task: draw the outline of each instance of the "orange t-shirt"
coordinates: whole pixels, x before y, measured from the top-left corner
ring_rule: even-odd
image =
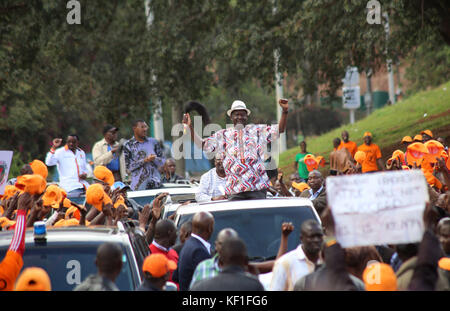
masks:
[[[12,291],[14,288],[15,282],[21,270],[23,265],[23,261],[22,256],[18,253],[14,251],[8,250],[6,255],[2,262],[0,262],[0,291]]]
[[[362,173],[373,171],[378,171],[377,160],[378,159],[382,157],[380,149],[377,144],[371,143],[369,146],[365,144],[359,146],[357,150],[362,151],[366,154],[366,158],[362,164]]]
[[[338,150],[342,148],[346,148],[350,153],[353,158],[355,154],[358,149],[357,145],[356,143],[352,141],[348,141],[347,143],[344,143],[344,141],[341,141],[341,143],[338,148]]]

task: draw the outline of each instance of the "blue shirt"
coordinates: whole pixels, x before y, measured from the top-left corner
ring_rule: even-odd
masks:
[[[106,166],[109,170],[114,171],[119,171],[120,169],[119,155],[115,155],[112,161],[108,164]],[[109,151],[111,151],[111,147],[109,144],[107,147],[108,152]]]

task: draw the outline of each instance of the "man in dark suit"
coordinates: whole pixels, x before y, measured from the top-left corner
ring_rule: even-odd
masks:
[[[245,271],[246,266],[248,265],[247,250],[244,242],[239,237],[230,237],[223,242],[221,253],[223,263],[223,267],[221,271],[218,275],[212,278],[199,281],[195,283],[191,289],[193,291],[264,291],[264,287],[256,277]]]
[[[178,279],[181,291],[188,290],[195,269],[200,262],[211,257],[210,243],[208,242],[214,230],[214,218],[212,214],[208,212],[197,212],[192,219],[192,230],[191,237],[185,242],[179,257],[178,268],[173,279]]]

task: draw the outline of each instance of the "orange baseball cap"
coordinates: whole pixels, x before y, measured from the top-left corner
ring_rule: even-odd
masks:
[[[423,132],[422,130],[420,134],[425,134],[431,137],[432,139],[433,135],[432,132],[429,130],[424,130]]]
[[[435,140],[430,140],[424,143],[425,146],[428,150],[428,154],[425,155],[425,159],[430,162],[432,163],[436,163],[437,161],[436,157],[441,157],[441,153],[445,149],[443,145],[439,142]]]
[[[65,216],[65,218],[66,220],[72,218],[76,218],[74,219],[80,220],[81,217],[80,212],[77,207],[73,206],[72,206],[66,211]]]
[[[93,184],[88,187],[88,188],[86,192],[86,201],[89,205],[90,204],[96,208],[97,210],[102,211],[102,203],[107,204],[112,202],[110,198],[105,192],[102,185],[100,184]]]
[[[0,225],[2,228],[6,228],[15,224],[17,222],[9,219],[10,218],[4,217],[0,217]]]
[[[46,185],[47,185],[45,180],[41,175],[35,174],[32,174],[28,175],[22,175],[17,177],[16,183],[15,185],[18,189],[28,193],[32,195],[37,194],[41,194],[45,191]]]
[[[443,269],[444,270],[450,271],[450,258],[446,257],[444,257],[440,259],[438,263],[439,268]]]
[[[161,254],[151,254],[145,258],[143,265],[143,271],[150,273],[153,277],[158,278],[164,276],[167,272],[173,271],[177,268],[177,264],[173,261],[168,259],[165,255]]]
[[[401,143],[407,142],[408,143],[414,142],[413,141],[413,139],[409,136],[404,136],[401,141]]]
[[[43,205],[46,206],[51,206],[56,209],[59,208],[59,203],[61,202],[62,196],[61,192],[59,187],[53,184],[48,186],[42,198],[43,200]]]
[[[372,137],[372,136],[371,132],[364,132],[363,137],[369,136]]]
[[[54,227],[62,227],[75,226],[79,226],[79,220],[75,218],[72,218],[68,219],[62,219],[57,222],[52,226]],[[86,220],[86,225],[88,225],[88,223]]]
[[[307,183],[303,182],[300,183],[292,182],[292,186],[296,189],[298,189],[298,190],[303,192],[304,190],[309,189],[310,189],[310,187]]]
[[[354,156],[354,158],[357,163],[362,164],[365,160],[366,156],[365,152],[361,151],[357,151]]]
[[[38,174],[42,176],[45,180],[47,178],[48,174],[48,169],[46,165],[41,161],[36,159],[29,163],[29,164],[31,167],[34,174]]]
[[[423,159],[424,155],[428,153],[428,150],[424,144],[419,142],[416,142],[411,144],[407,147],[407,151],[406,153],[408,161],[411,165],[414,161],[418,165],[420,165]]]
[[[29,267],[24,270],[19,277],[16,283],[15,287],[15,291],[51,291],[51,284],[50,279],[46,271],[41,268],[37,267]]]
[[[4,194],[2,196],[0,194],[0,198],[1,196],[4,201],[5,200],[6,200],[13,196],[19,189],[17,188],[13,185],[6,185],[5,187]]]
[[[124,205],[126,207],[125,201],[123,197],[124,196],[119,196],[114,205],[114,208],[118,208],[120,205]]]
[[[309,154],[304,157],[304,163],[306,164],[308,172],[318,168],[318,162],[314,155],[310,154]]]
[[[71,208],[72,206],[71,202],[68,198],[64,198],[63,201],[63,207],[67,208]]]
[[[106,167],[104,166],[96,166],[93,173],[96,179],[100,180],[111,186],[113,185],[115,180],[114,179],[113,173]]]
[[[363,273],[363,278],[365,285],[367,291],[397,291],[397,279],[395,273],[389,264],[382,263],[376,262],[378,263],[369,264],[365,269]]]
[[[419,135],[415,135],[413,140],[416,141],[422,142],[423,140],[423,139],[422,135],[418,134]]]
[[[404,163],[405,159],[405,155],[403,151],[399,150],[395,150],[392,155],[391,159],[389,160],[393,159],[391,160],[398,158],[400,160],[401,164]]]
[[[325,167],[325,160],[323,156],[318,156],[316,157],[316,161],[317,161],[319,166],[324,167]]]

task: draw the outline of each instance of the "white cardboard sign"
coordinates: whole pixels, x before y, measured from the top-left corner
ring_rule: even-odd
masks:
[[[3,195],[5,190],[6,184],[8,180],[9,172],[11,164],[13,153],[13,151],[6,151],[0,150],[0,194]]]
[[[335,221],[336,237],[340,244],[344,247],[407,243],[419,242],[422,238],[424,229],[423,218],[424,207],[429,198],[426,180],[421,170],[409,170],[407,171],[397,171],[329,177],[326,179],[327,199]]]

